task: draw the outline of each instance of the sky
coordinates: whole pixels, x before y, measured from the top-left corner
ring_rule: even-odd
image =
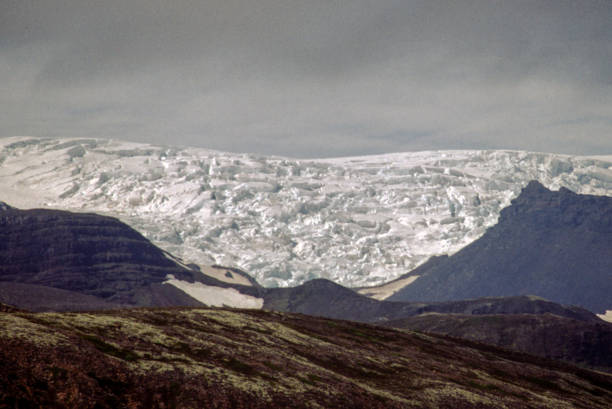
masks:
[[[403,0],[0,0],[0,136],[92,137],[298,157],[327,157],[444,149],[512,149],[577,154],[612,154],[612,0],[407,1]]]

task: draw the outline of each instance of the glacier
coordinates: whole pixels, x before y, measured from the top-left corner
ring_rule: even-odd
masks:
[[[103,139],[11,137],[0,139],[0,200],[21,208],[42,207],[112,215],[129,224],[163,249],[181,258],[183,262],[202,266],[219,265],[238,267],[250,273],[264,286],[293,286],[314,278],[327,278],[349,287],[375,286],[405,274],[434,255],[451,254],[479,237],[496,222],[499,214],[531,179],[536,179],[552,190],[565,187],[578,193],[608,195],[612,192],[612,157],[590,157],[518,151],[474,150],[410,152],[358,157],[304,160],[244,153],[220,152],[198,148],[162,146]]]

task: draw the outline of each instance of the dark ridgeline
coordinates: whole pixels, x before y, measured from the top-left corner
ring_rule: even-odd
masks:
[[[582,306],[599,314],[612,307],[612,197],[576,194],[562,187],[559,191],[550,191],[536,181],[531,181],[510,206],[502,210],[498,223],[489,229],[483,236],[450,257],[440,257],[421,266],[407,275],[421,275],[414,282],[389,297],[388,301],[441,301],[494,296],[507,296],[533,294],[562,304]]]
[[[326,279],[315,279],[295,287],[285,288],[271,288],[266,290],[264,300],[264,309],[298,313],[340,319],[364,322],[374,322],[414,315],[418,306],[408,303],[384,302],[367,297],[347,288]]]
[[[583,308],[572,306],[565,306],[532,296],[494,297],[454,301],[426,303],[392,302],[374,300],[327,280],[317,279],[293,288],[269,289],[266,294],[264,308],[269,309],[339,319],[374,323],[384,326],[436,333],[495,345],[534,355],[576,363],[586,367],[612,372],[612,324],[603,321],[594,314]]]
[[[315,279],[298,286],[289,288],[275,288],[266,290],[264,308],[268,309],[363,322],[378,323],[426,313],[443,313],[476,315],[491,314],[553,314],[581,321],[601,321],[595,314],[583,308],[571,306],[565,306],[532,296],[496,297],[443,302],[396,302],[375,300],[328,280],[322,279]]]
[[[133,229],[114,218],[93,214],[39,209],[22,211],[3,204],[0,208],[0,300],[31,310],[95,309],[116,307],[122,305],[146,306],[183,305],[203,305],[176,288],[162,284],[170,273],[181,280],[194,281],[194,272],[178,264]]]

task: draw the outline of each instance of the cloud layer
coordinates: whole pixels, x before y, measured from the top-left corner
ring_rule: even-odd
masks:
[[[474,148],[507,148],[582,154],[612,153],[612,3],[606,0],[492,1],[315,0],[311,1],[247,0],[152,0],[6,0],[0,3],[0,135],[75,136],[108,137],[157,143],[192,145],[224,150],[268,153],[300,157],[333,156],[425,149]]]

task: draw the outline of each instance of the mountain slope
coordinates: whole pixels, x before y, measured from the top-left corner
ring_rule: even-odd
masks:
[[[612,324],[602,321],[583,321],[552,314],[483,314],[479,315],[430,313],[382,323],[386,326],[453,336],[494,345],[548,358],[567,361],[612,373]]]
[[[79,311],[114,309],[118,308],[127,307],[127,305],[108,301],[102,298],[85,294],[75,291],[65,290],[48,286],[11,282],[0,281],[0,302],[12,306],[16,306],[22,309],[33,312],[44,311],[60,311],[81,310]],[[186,305],[194,305],[193,300],[189,300],[192,302],[186,301]]]
[[[433,313],[471,314],[475,315],[490,314],[551,314],[581,321],[602,322],[596,315],[582,308],[562,305],[538,298],[529,296],[486,298],[443,302],[399,302],[381,301],[373,299],[325,279],[316,279],[295,287],[266,289],[264,296],[264,309],[364,322],[378,323],[422,314]]]
[[[413,304],[378,301],[359,294],[348,288],[324,279],[315,279],[295,287],[266,289],[263,308],[271,310],[306,314],[316,316],[364,322],[375,322],[415,315],[419,306]]]
[[[508,208],[502,210],[498,224],[491,228],[479,239],[452,256],[440,259],[409,274],[420,275],[417,279],[388,298],[393,301],[411,301],[424,300],[431,301],[454,300],[487,296],[503,296],[533,294],[563,304],[579,305],[595,312],[602,312],[612,308],[612,269],[612,198],[603,196],[579,195],[563,188],[555,192],[547,189],[537,182],[530,182]]]
[[[17,312],[0,314],[0,406],[18,407],[113,408],[211,407],[220,408],[454,408],[609,408],[612,404],[612,376],[468,342],[341,321],[278,313],[216,309],[176,309],[139,309],[87,314],[63,313],[30,314]]]
[[[250,282],[246,285],[233,285],[182,265],[152,244],[136,231],[115,218],[87,213],[76,213],[45,209],[21,210],[3,204],[0,210],[0,301],[33,310],[50,309],[54,310],[112,308],[122,305],[154,306],[181,305],[199,306],[210,302],[194,294],[191,289],[207,289],[213,292],[233,291],[239,294],[236,289],[256,297],[261,289]]]
[[[21,208],[44,207],[101,213],[118,217],[141,232],[157,245],[189,263],[237,266],[252,274],[265,286],[296,285],[316,277],[327,278],[349,287],[374,286],[401,276],[434,255],[453,253],[473,241],[498,220],[499,213],[530,179],[537,179],[550,188],[566,187],[580,193],[607,194],[612,191],[612,160],[526,152],[498,151],[453,151],[413,152],[353,158],[306,160],[217,152],[202,149],[155,146],[108,140],[16,137],[0,139],[0,189],[4,199]]]

